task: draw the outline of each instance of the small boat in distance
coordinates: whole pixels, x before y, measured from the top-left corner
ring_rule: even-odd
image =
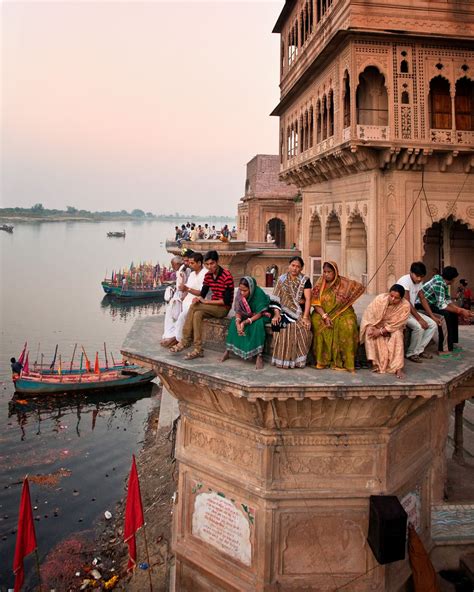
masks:
[[[158,298],[163,295],[169,283],[171,277],[170,273],[165,267],[149,262],[142,262],[135,264],[132,262],[129,267],[117,271],[113,271],[108,278],[106,273],[104,280],[101,283],[103,289],[106,294],[118,299],[141,299]]]
[[[0,226],[0,230],[3,230],[9,233],[13,233],[14,226],[12,225],[4,224]]]
[[[167,286],[164,284],[153,286],[147,288],[133,285],[115,285],[112,280],[103,280],[101,283],[103,289],[106,294],[119,299],[138,299],[157,298],[163,296]]]
[[[126,233],[124,229],[123,231],[111,232],[107,232],[107,237],[124,238],[126,237]]]

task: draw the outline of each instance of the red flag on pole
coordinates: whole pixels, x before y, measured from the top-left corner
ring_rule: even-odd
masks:
[[[22,370],[22,374],[29,375],[29,352],[27,352],[25,362]]]
[[[94,372],[95,374],[99,374],[100,369],[99,364],[98,352],[96,352],[95,362],[94,367]]]
[[[26,352],[27,344],[27,342],[25,342],[24,347],[20,356],[18,360],[19,363],[23,364]]]
[[[136,531],[144,525],[144,520],[138,475],[136,467],[135,457],[133,454],[132,459],[132,464],[128,484],[128,489],[125,513],[124,538],[124,542],[128,544],[129,550],[129,558],[127,571],[133,570],[136,565],[136,546],[135,535]]]
[[[37,547],[29,489],[27,477],[25,477],[23,484],[20,504],[17,535],[13,567],[15,578],[14,591],[19,592],[24,582],[24,576],[23,561],[25,557],[34,551]]]

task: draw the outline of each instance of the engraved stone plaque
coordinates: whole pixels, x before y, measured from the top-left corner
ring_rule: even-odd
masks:
[[[192,534],[196,537],[211,545],[219,551],[228,555],[246,565],[250,567],[252,554],[251,533],[251,525],[254,519],[253,514],[249,507],[244,504],[238,504],[219,493],[210,491],[196,494],[192,519]]]

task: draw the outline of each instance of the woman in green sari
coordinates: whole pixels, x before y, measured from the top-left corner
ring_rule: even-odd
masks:
[[[226,341],[226,351],[221,361],[228,360],[230,351],[244,359],[256,358],[256,369],[263,369],[263,352],[265,340],[265,324],[269,319],[268,307],[270,298],[261,288],[257,286],[256,281],[253,277],[245,276],[240,281],[234,305],[235,317],[231,319]]]
[[[337,265],[334,261],[324,262],[322,275],[313,289],[311,303],[313,307],[312,319],[313,333],[313,351],[316,363],[316,368],[320,369],[329,367],[338,370],[355,371],[355,356],[358,344],[358,334],[357,319],[352,304],[364,293],[365,289],[363,285],[356,281],[340,276]]]

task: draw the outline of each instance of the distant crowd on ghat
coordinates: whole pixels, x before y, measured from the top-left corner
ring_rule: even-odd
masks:
[[[373,372],[395,374],[399,379],[404,377],[404,359],[419,364],[434,357],[426,349],[432,339],[438,344],[438,355],[448,357],[460,350],[458,322],[470,323],[474,315],[471,311],[472,294],[466,280],[461,279],[456,294],[456,302],[450,298],[450,287],[460,275],[455,267],[447,266],[423,284],[427,271],[423,262],[414,262],[408,271],[385,293],[377,295],[365,308],[359,327],[353,305],[365,290],[364,285],[340,275],[336,261],[324,262],[322,274],[314,286],[303,271],[304,262],[298,255],[290,258],[287,272],[279,277],[272,294],[267,294],[250,275],[240,278],[234,295],[234,279],[229,271],[220,265],[218,251],[212,250],[204,254],[184,249],[182,256],[173,257],[171,265],[176,274],[176,284],[168,292],[164,331],[160,345],[177,354],[189,349],[184,358],[190,360],[203,357],[202,324],[204,318],[226,318],[233,309],[223,362],[232,354],[244,359],[256,359],[256,369],[263,369],[263,355],[267,323],[273,331],[273,348],[271,364],[279,368],[304,368],[310,354],[315,368],[355,372],[357,350],[360,343],[365,345],[365,352]],[[404,331],[407,326],[411,330],[407,349],[404,343]]]
[[[237,238],[237,230],[234,225],[231,230],[226,223],[220,230],[216,229],[215,225],[212,226],[206,223],[204,225],[191,223],[187,222],[186,224],[182,224],[181,227],[175,225],[175,239],[180,245],[182,241],[190,241],[194,242],[200,240],[220,240],[223,242],[228,242],[229,240]]]

